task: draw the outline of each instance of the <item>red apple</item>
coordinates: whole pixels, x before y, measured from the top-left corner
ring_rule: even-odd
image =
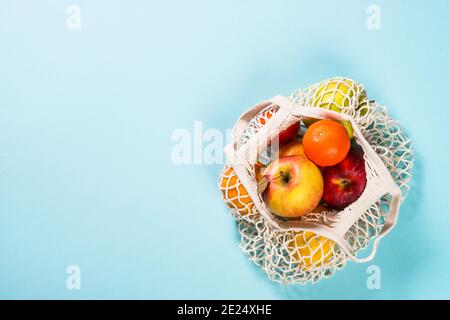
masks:
[[[279,141],[278,140],[279,145],[283,145],[282,144],[287,142],[294,138],[297,134],[300,128],[300,123],[298,120],[297,122],[293,124],[281,132],[280,133],[278,137]]]
[[[321,200],[323,191],[323,180],[320,170],[314,163],[303,156],[288,156],[276,160],[267,167],[264,173],[264,177],[268,183],[263,195],[264,200],[269,210],[276,215],[288,218],[295,218],[309,213],[315,209]]]
[[[353,144],[345,159],[339,163],[333,166],[325,167],[321,169],[324,181],[324,189],[322,201],[331,208],[341,210],[351,204],[359,198],[365,189],[367,181],[365,167],[364,153],[362,149],[359,145]]]

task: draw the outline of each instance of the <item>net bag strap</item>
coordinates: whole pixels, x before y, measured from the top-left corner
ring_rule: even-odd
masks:
[[[255,163],[258,152],[258,146],[262,145],[261,141],[254,137],[247,143],[246,147],[256,151],[251,153],[243,152],[245,150],[237,150],[237,145],[247,126],[249,121],[255,117],[259,112],[268,106],[273,105],[277,105],[281,108],[261,130],[262,131],[268,130],[271,126],[270,124],[286,117],[292,112],[293,105],[288,98],[278,95],[268,100],[258,104],[243,113],[233,127],[231,136],[233,141],[223,149],[228,160],[229,164],[233,169],[250,196],[253,200],[255,205],[259,212],[263,212],[269,214],[264,204],[259,199],[256,183],[251,177],[247,169],[247,165],[250,163]]]
[[[232,130],[231,137],[232,135],[232,142],[237,143],[247,127],[248,123],[262,110],[268,106],[272,104],[278,105],[286,110],[289,110],[293,107],[288,98],[284,97],[285,96],[278,95],[266,101],[260,103],[252,107],[240,116],[238,120],[235,124]]]
[[[382,229],[379,234],[375,239],[373,243],[372,248],[369,254],[365,257],[360,258],[353,254],[347,242],[340,243],[341,246],[352,261],[359,263],[365,263],[371,261],[375,256],[377,252],[381,239],[389,233],[394,227],[397,222],[401,199],[401,191],[399,187],[394,182],[389,193],[392,195],[388,214],[387,214],[385,223]]]

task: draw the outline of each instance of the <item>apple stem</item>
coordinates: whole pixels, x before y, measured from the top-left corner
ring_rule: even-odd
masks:
[[[274,176],[267,180],[270,181],[274,181],[279,179],[282,178],[283,173],[282,172],[278,174],[279,175]]]
[[[260,193],[264,192],[267,187],[269,182],[267,178],[266,177],[262,177],[260,181],[259,181],[257,185],[257,189],[258,193]]]

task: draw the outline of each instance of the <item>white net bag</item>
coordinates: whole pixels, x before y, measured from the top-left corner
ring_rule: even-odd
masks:
[[[406,196],[413,166],[413,151],[410,140],[405,137],[398,122],[388,116],[386,108],[369,99],[362,85],[350,79],[342,78],[333,78],[292,93],[290,99],[278,96],[254,106],[241,116],[232,131],[232,143],[225,148],[227,162],[220,176],[219,185],[224,201],[230,208],[241,236],[241,247],[248,257],[264,270],[271,279],[286,284],[306,284],[334,274],[336,270],[342,268],[348,259],[358,262],[367,262],[375,256],[379,242],[395,225],[400,204]],[[331,119],[351,125],[356,143],[363,147],[367,182],[363,193],[355,202],[340,211],[323,208],[296,219],[283,219],[273,214],[267,209],[258,187],[260,162],[271,157],[267,147],[273,139],[302,119],[305,123],[310,119]],[[358,256],[359,251],[367,247],[373,241],[371,252],[365,257]]]

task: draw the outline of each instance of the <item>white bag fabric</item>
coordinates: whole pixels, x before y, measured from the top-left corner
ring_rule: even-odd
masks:
[[[232,209],[233,217],[238,221],[238,228],[241,235],[241,247],[248,256],[267,273],[271,279],[286,284],[304,284],[308,282],[316,282],[343,267],[348,259],[358,262],[367,262],[375,256],[380,240],[395,226],[400,205],[407,193],[413,164],[413,150],[410,142],[403,134],[398,123],[388,117],[386,108],[379,105],[374,101],[368,100],[363,86],[359,84],[344,91],[339,91],[346,82],[346,78],[334,78],[312,86],[304,90],[299,89],[289,97],[277,96],[252,107],[239,118],[232,131],[232,142],[225,149],[227,162],[219,180],[219,186],[226,202]],[[350,121],[353,128],[356,142],[363,148],[366,167],[367,185],[359,199],[341,211],[314,212],[296,219],[282,219],[270,213],[263,200],[256,181],[254,165],[261,154],[265,152],[270,141],[282,131],[304,117]],[[324,84],[348,99],[339,113],[319,107],[313,107],[318,96],[318,88],[324,88]],[[363,258],[357,252],[369,245],[370,239],[374,239],[372,248],[368,255]],[[326,81],[333,84],[329,87]]]

